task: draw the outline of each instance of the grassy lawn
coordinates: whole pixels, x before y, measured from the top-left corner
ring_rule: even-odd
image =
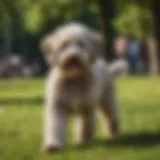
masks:
[[[79,148],[73,144],[73,138],[74,134],[73,125],[74,120],[71,120],[68,135],[68,142],[65,151],[61,153],[51,154],[46,154],[41,151],[43,123],[43,99],[44,81],[43,79],[21,80],[0,80],[0,160],[48,160],[53,159],[60,160],[64,159],[65,160],[160,160],[160,78],[132,77],[122,78],[117,82],[117,89],[120,106],[121,124],[121,136],[115,140],[106,140],[101,128],[99,124],[97,131],[97,135],[94,141],[88,146],[84,148]]]

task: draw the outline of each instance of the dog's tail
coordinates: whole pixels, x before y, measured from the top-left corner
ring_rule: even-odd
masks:
[[[128,64],[126,60],[124,60],[120,59],[122,60],[117,60],[113,62],[109,65],[109,72],[115,77],[117,77],[121,75],[126,73],[128,69]]]

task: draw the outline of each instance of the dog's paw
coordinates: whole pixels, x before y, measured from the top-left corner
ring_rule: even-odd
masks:
[[[118,137],[119,137],[120,133],[120,131],[119,124],[115,122],[111,122],[113,123],[110,123],[109,128],[109,137],[110,139],[114,139]]]
[[[60,146],[52,144],[48,144],[50,145],[46,145],[43,147],[43,151],[47,153],[52,153],[61,151],[62,149]]]

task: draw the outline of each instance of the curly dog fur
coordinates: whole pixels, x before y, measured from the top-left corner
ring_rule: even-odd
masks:
[[[41,44],[41,48],[50,67],[50,70],[48,75],[46,87],[45,110],[45,118],[44,141],[44,151],[53,151],[62,149],[65,145],[67,123],[70,113],[77,113],[76,134],[76,143],[82,143],[91,140],[94,136],[95,132],[96,108],[100,110],[104,119],[104,127],[108,127],[111,136],[116,136],[119,132],[119,119],[115,89],[115,78],[120,72],[124,70],[125,63],[122,61],[116,62],[110,65],[105,62],[103,55],[103,40],[100,34],[92,30],[81,24],[75,23],[71,23],[71,24],[63,26],[43,38]]]

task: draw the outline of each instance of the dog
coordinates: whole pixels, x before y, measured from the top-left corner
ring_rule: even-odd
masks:
[[[75,140],[77,144],[88,142],[94,137],[95,132],[96,110],[99,109],[103,115],[104,121],[104,127],[108,127],[111,136],[116,136],[119,132],[119,119],[115,89],[115,79],[119,73],[123,72],[126,64],[122,60],[109,64],[105,61],[104,54],[104,44],[102,35],[79,23],[71,23],[63,26],[42,38],[41,45],[41,49],[45,56],[46,60],[49,65],[50,69],[49,73],[47,77],[45,103],[45,112],[44,135],[44,151],[50,152],[64,149],[66,136],[67,124],[70,114],[74,113],[77,115],[76,132],[76,136]]]

